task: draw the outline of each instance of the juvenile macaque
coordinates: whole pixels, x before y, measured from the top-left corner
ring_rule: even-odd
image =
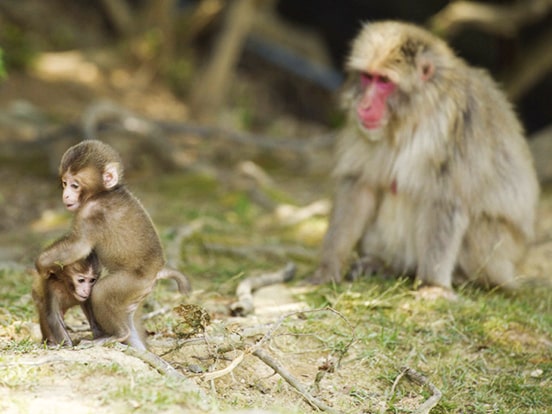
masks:
[[[100,276],[101,271],[97,256],[93,252],[88,257],[58,269],[46,278],[37,275],[33,283],[32,296],[38,312],[40,328],[44,342],[48,345],[61,345],[72,346],[72,341],[64,324],[64,314],[71,307],[80,305],[88,319],[91,327],[94,323],[87,301],[91,294],[94,285]]]
[[[91,310],[96,324],[91,326],[95,338],[112,338],[143,350],[145,345],[134,320],[134,315],[141,302],[151,291],[156,281],[161,278],[174,278],[182,291],[189,288],[188,280],[178,272],[163,268],[165,262],[159,237],[149,216],[141,204],[123,184],[123,170],[120,156],[111,146],[95,140],[86,140],[68,149],[62,158],[59,170],[63,188],[63,200],[67,209],[76,213],[70,232],[45,250],[36,261],[36,268],[42,277],[47,278],[61,267],[81,260],[94,251],[107,274],[96,283],[91,298]]]
[[[471,67],[455,55],[445,43],[420,27],[392,21],[366,24],[352,44],[352,50],[346,66],[350,76],[342,100],[350,118],[340,137],[334,174],[337,185],[329,227],[323,243],[320,266],[313,277],[314,282],[340,281],[353,249],[357,246],[366,273],[379,264],[395,273],[415,275],[420,286],[440,286],[445,296],[452,293],[453,281],[467,278],[488,286],[498,286],[509,289],[516,287],[516,266],[532,237],[539,189],[531,157],[519,122],[503,94],[486,72]]]

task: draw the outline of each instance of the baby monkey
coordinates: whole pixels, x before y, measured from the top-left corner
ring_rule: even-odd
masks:
[[[37,274],[33,283],[32,294],[39,316],[39,322],[43,340],[48,346],[62,345],[72,347],[73,343],[67,331],[64,321],[65,312],[72,307],[80,305],[92,327],[95,323],[88,300],[92,292],[93,287],[100,276],[101,270],[96,254],[91,253],[88,257],[58,269],[50,273],[48,278],[41,277]]]
[[[87,258],[60,268],[55,272],[51,272],[48,278],[39,277],[37,273],[32,286],[32,296],[38,313],[42,339],[48,346],[72,346],[73,343],[67,331],[64,321],[64,316],[67,310],[79,304],[83,311],[93,332],[100,331],[93,314],[90,301],[87,299],[91,296],[93,287],[101,275],[101,267],[95,253],[91,253]],[[174,279],[181,294],[188,293],[190,289],[188,279],[182,274],[174,269],[164,268],[157,275],[157,280],[164,279]]]

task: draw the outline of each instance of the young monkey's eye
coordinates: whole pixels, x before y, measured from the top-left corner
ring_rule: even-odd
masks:
[[[386,84],[391,82],[391,80],[386,76],[380,76],[379,78],[379,82]]]
[[[76,183],[72,183],[71,186],[71,188],[76,189],[80,188],[78,187],[80,186]]]

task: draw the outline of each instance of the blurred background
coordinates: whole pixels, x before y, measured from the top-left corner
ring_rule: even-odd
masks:
[[[2,53],[0,92],[0,232],[0,260],[31,260],[46,237],[35,232],[67,229],[67,217],[63,215],[56,182],[57,166],[64,149],[86,137],[104,139],[122,152],[131,182],[148,183],[154,193],[160,191],[155,181],[175,171],[210,177],[220,191],[238,191],[259,210],[272,213],[283,200],[303,206],[326,197],[330,191],[331,150],[335,133],[343,121],[336,100],[343,77],[342,67],[350,42],[365,20],[398,19],[419,23],[444,38],[468,63],[486,68],[501,83],[521,117],[535,150],[539,172],[543,182],[552,176],[552,121],[552,0],[466,1],[420,0],[415,2],[392,0],[377,2],[366,0],[156,0],[4,0],[0,2],[0,46]],[[164,211],[156,222],[174,223],[175,218]],[[328,208],[318,206],[312,215],[325,215]],[[199,189],[211,189],[200,184],[192,198],[197,202]],[[231,208],[243,209],[239,196]],[[146,206],[156,215],[155,200]],[[169,188],[184,186],[173,182]]]
[[[251,127],[261,128],[279,113],[331,126],[333,106],[329,101],[340,84],[342,65],[351,39],[358,31],[363,20],[399,19],[420,23],[447,39],[456,51],[472,64],[487,68],[502,83],[519,110],[530,133],[545,127],[551,118],[549,98],[552,90],[551,65],[552,24],[550,0],[447,1],[443,0],[422,0],[414,3],[397,0],[378,2],[366,0],[302,0],[240,0],[234,1],[212,0],[105,0],[95,1],[73,0],[5,0],[0,3],[0,43],[3,50],[5,67],[13,77],[35,70],[35,75],[47,72],[58,80],[73,70],[76,80],[98,88],[93,82],[105,77],[105,87],[122,88],[132,81],[137,88],[156,82],[164,83],[180,102],[200,113],[213,104],[240,107],[249,112]],[[258,91],[254,104],[245,102],[244,80]],[[11,92],[9,85],[3,85],[3,96]],[[127,77],[120,71],[128,67]]]

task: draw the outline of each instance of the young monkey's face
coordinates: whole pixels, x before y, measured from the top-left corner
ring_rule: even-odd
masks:
[[[72,287],[72,294],[79,302],[83,302],[88,299],[92,291],[92,289],[97,280],[97,276],[96,276],[93,271],[91,267],[86,273],[79,273],[71,275]]]
[[[81,185],[78,179],[70,173],[67,173],[62,176],[63,202],[69,211],[76,211],[80,206],[81,193],[82,189]]]

